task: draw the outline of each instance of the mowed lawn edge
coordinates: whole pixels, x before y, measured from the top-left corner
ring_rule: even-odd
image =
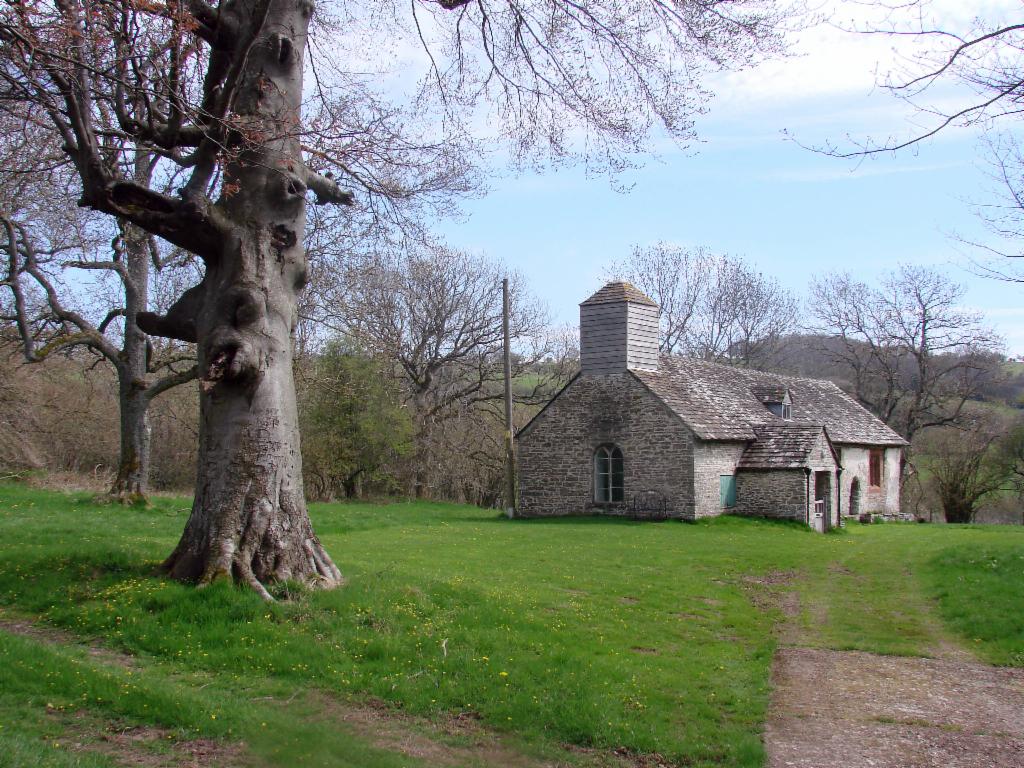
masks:
[[[488,511],[445,504],[313,505],[316,529],[351,583],[331,593],[289,593],[290,599],[268,607],[246,591],[224,588],[199,592],[154,576],[154,567],[173,545],[188,513],[186,500],[157,498],[149,510],[96,506],[83,494],[63,494],[0,486],[0,602],[131,653],[147,655],[189,671],[229,675],[242,682],[321,687],[342,696],[374,697],[406,711],[438,719],[462,714],[535,743],[658,753],[673,763],[691,765],[760,765],[764,758],[761,742],[782,592],[797,591],[805,608],[802,623],[811,644],[926,655],[936,642],[935,591],[947,570],[929,565],[941,551],[963,545],[1024,547],[1020,530],[926,526],[858,526],[825,538],[794,526],[747,520],[646,524],[590,518],[509,522]],[[996,644],[1012,649],[1017,638],[970,641],[981,654]]]

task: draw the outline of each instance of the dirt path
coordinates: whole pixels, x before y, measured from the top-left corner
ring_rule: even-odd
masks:
[[[782,631],[783,646],[777,651],[773,671],[774,690],[765,736],[769,768],[1019,768],[1024,767],[1024,670],[993,667],[965,660],[963,651],[952,646],[942,659],[909,658],[799,647],[792,625]]]

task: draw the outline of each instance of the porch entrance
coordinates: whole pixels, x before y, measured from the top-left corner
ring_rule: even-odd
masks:
[[[814,517],[813,524],[815,528],[823,532],[829,530],[831,526],[831,485],[832,473],[827,471],[816,471],[814,479]]]

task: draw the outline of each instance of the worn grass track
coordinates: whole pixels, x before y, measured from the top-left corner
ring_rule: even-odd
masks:
[[[0,605],[127,653],[172,681],[183,676],[237,712],[232,727],[256,727],[242,715],[252,707],[231,691],[322,691],[338,700],[371,698],[424,722],[470,721],[514,742],[514,749],[543,764],[659,763],[702,766],[760,766],[765,758],[761,739],[782,596],[799,591],[805,635],[817,646],[928,656],[940,645],[964,641],[984,660],[1019,664],[1024,632],[1012,624],[982,617],[954,600],[963,577],[979,572],[968,551],[1005,553],[1005,569],[981,569],[977,589],[991,592],[994,577],[1003,607],[1021,616],[1020,591],[1009,588],[1024,547],[1021,529],[895,525],[859,526],[825,538],[791,525],[729,519],[697,524],[642,524],[606,519],[507,521],[481,510],[440,504],[324,505],[311,509],[319,535],[349,580],[348,588],[328,593],[292,593],[270,608],[252,594],[219,585],[199,592],[158,578],[152,570],[178,537],[188,508],[184,500],[157,499],[151,509],[99,508],[84,495],[55,494],[11,486],[0,488]],[[351,728],[343,732],[366,765],[388,765],[389,756]],[[245,731],[246,755],[273,765],[289,763],[289,751],[261,754],[258,738]],[[229,742],[236,737],[217,725],[193,733]],[[184,728],[174,717],[152,717],[163,728]],[[152,711],[163,716],[164,704],[146,702]]]

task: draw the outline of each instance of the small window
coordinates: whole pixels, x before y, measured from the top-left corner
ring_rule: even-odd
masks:
[[[791,412],[791,404],[782,404],[782,418],[785,420],[791,420],[792,417]]]
[[[594,457],[595,471],[595,501],[599,503],[615,503],[624,501],[624,464],[622,450],[616,446],[602,446],[597,449]]]
[[[881,487],[883,476],[883,451],[880,449],[871,449],[869,455],[869,485],[873,487]]]
[[[722,508],[732,508],[736,506],[736,479],[735,475],[720,475],[720,499]]]

